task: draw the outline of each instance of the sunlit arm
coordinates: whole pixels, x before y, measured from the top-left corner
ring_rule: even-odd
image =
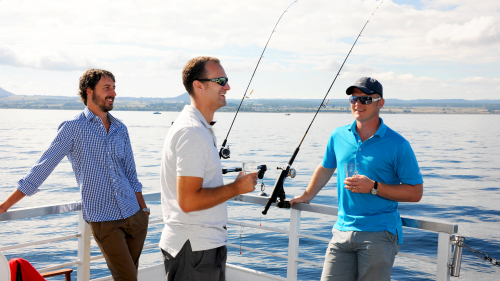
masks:
[[[296,203],[309,203],[319,192],[328,182],[332,176],[336,168],[331,169],[325,168],[320,164],[316,169],[308,186],[305,191],[301,196],[297,196],[289,202],[292,205]]]
[[[0,204],[0,213],[4,213],[5,212],[15,204],[23,198],[25,197],[25,194],[20,191],[16,189],[4,202]]]
[[[378,193],[377,195],[387,199],[399,202],[419,202],[423,195],[423,184],[412,185],[406,184],[402,184],[392,185],[380,183],[378,185]]]
[[[238,195],[253,191],[257,182],[257,172],[244,175],[240,174],[233,183],[213,188],[202,188],[203,178],[197,177],[177,176],[177,198],[180,209],[186,213],[190,212],[208,209],[220,204]]]
[[[423,193],[423,184],[412,185],[408,184],[396,184],[394,185],[378,182],[378,191],[377,196],[379,196],[393,201],[402,202],[418,202],[421,200]],[[370,193],[374,186],[375,181],[363,175],[358,175],[356,176],[347,178],[344,180],[345,188],[355,193]]]

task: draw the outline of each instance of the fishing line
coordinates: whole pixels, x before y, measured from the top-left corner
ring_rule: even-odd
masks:
[[[337,79],[344,65],[358,40],[371,18],[375,13],[383,2],[382,0],[376,8],[372,13],[364,25],[350,49],[338,71],[325,96],[317,110],[313,118],[301,140],[294,152],[288,163],[286,168],[283,168],[281,173],[275,184],[273,191],[262,213],[262,214],[266,215],[268,210],[272,203],[275,203],[279,196],[278,207],[283,208],[290,208],[290,205],[288,201],[285,201],[286,196],[284,191],[283,184],[286,177],[289,176],[291,167],[297,155],[301,145],[303,142],[317,115],[321,108],[327,106],[324,103],[330,91]]]
[[[226,147],[227,139],[240,109],[243,102],[247,96],[246,95],[254,76],[266,49],[271,38],[274,33],[277,26],[283,16],[292,5],[298,1],[299,0],[296,0],[287,7],[279,18],[275,25],[267,42],[264,48],[252,75],[239,106],[235,115],[232,122],[226,137],[223,142],[220,150],[219,153],[220,158],[222,158],[226,159],[230,158],[230,153],[229,146]]]

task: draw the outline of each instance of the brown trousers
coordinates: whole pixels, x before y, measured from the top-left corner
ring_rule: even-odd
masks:
[[[148,223],[148,216],[144,211],[140,210],[135,214],[128,218],[114,221],[94,222],[90,222],[90,224],[94,239],[97,243],[105,259],[114,280],[136,281],[137,277],[139,260],[147,233]]]

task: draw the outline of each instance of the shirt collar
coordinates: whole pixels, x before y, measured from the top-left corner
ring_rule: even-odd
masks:
[[[83,112],[85,117],[86,118],[88,122],[96,117],[97,117],[94,113],[89,110],[86,106]],[[120,122],[113,116],[108,112],[107,114],[109,119],[111,123],[117,126],[121,126]]]
[[[190,105],[185,105],[184,109],[193,114],[199,119],[206,128],[212,128],[212,126],[207,122],[205,118],[200,111],[196,108]]]
[[[374,135],[375,136],[384,137],[385,134],[387,130],[387,127],[383,121],[383,119],[379,117],[380,123],[380,125],[377,131]],[[349,132],[350,130],[353,134],[357,134],[356,129],[356,121],[355,119],[349,128]]]

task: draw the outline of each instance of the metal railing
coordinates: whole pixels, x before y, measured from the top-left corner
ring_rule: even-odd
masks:
[[[14,209],[0,215],[0,222],[13,220],[30,218],[47,215],[79,211],[78,234],[14,245],[0,247],[0,252],[14,249],[58,241],[78,238],[78,252],[76,261],[65,263],[39,270],[43,272],[70,266],[77,265],[77,281],[83,281],[90,280],[90,261],[102,258],[102,255],[90,256],[91,234],[90,227],[82,218],[80,202],[75,203],[59,204],[39,207]],[[240,247],[246,250],[277,257],[287,260],[287,280],[297,280],[298,262],[323,267],[321,264],[299,258],[299,238],[313,239],[328,242],[330,239],[300,233],[301,212],[308,212],[336,216],[339,208],[316,204],[296,204],[290,210],[289,231],[271,227],[264,227],[230,220],[229,224],[241,225],[254,228],[281,233],[288,234],[289,238],[288,249],[288,255],[283,255],[248,247],[238,246],[229,242],[229,247]],[[450,281],[450,262],[452,250],[453,236],[458,230],[458,225],[446,223],[402,217],[403,226],[406,227],[430,231],[438,233],[438,242],[437,259],[406,253],[397,253],[401,256],[436,263],[436,281]],[[232,199],[236,201],[265,206],[269,198],[250,195],[239,195]],[[160,193],[143,194],[146,201],[160,201]],[[145,245],[144,249],[157,247],[157,243],[153,245]],[[156,223],[161,223],[161,220],[150,221],[150,225]]]

